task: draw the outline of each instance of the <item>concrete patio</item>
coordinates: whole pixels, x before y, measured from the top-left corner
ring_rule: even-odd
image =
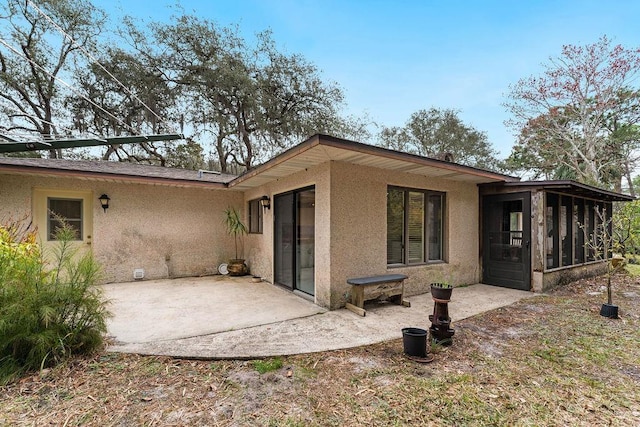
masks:
[[[367,317],[361,317],[345,309],[328,311],[297,295],[268,283],[252,283],[249,277],[210,276],[208,277],[145,281],[104,285],[105,297],[110,300],[110,310],[114,316],[108,321],[108,330],[114,341],[107,350],[117,352],[208,359],[242,359],[316,352],[354,347],[400,338],[402,328],[411,326],[429,329],[428,315],[433,311],[433,302],[429,293],[406,298],[411,303],[411,307],[374,303],[366,306]],[[455,289],[448,310],[455,326],[455,322],[477,314],[511,304],[524,298],[534,297],[534,293],[478,284]]]

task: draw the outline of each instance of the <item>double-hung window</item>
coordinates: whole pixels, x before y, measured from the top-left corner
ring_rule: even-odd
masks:
[[[401,265],[420,264],[443,260],[443,213],[445,197],[444,193],[424,190],[388,187],[387,196],[387,265]]]

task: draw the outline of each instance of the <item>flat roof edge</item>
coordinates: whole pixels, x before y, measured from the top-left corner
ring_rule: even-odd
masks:
[[[214,189],[222,189],[228,187],[228,183],[207,181],[199,181],[184,179],[161,177],[152,177],[146,176],[104,172],[88,171],[63,169],[28,165],[12,165],[0,164],[0,173],[4,171],[9,171],[22,174],[32,174],[37,171],[38,174],[49,176],[76,178],[84,177],[89,179],[100,180],[120,180],[144,184],[150,184],[174,186],[205,187]]]
[[[607,197],[612,201],[630,201],[639,200],[636,197],[629,195],[608,190],[571,180],[548,180],[544,181],[531,181],[509,182],[480,184],[484,186],[499,185],[507,187],[540,187],[547,190],[572,189],[574,190],[579,189],[596,194],[600,194]]]

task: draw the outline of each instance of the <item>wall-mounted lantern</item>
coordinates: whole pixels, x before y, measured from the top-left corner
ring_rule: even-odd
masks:
[[[266,195],[264,195],[260,200],[260,204],[263,208],[264,209],[270,209],[270,198]]]
[[[108,195],[104,194],[102,194],[99,198],[100,204],[101,202],[101,206],[103,209],[105,213],[108,208],[109,208],[109,203],[110,199]]]

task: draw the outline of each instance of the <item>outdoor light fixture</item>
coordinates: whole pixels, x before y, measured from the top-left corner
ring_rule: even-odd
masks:
[[[110,199],[108,195],[104,194],[102,194],[99,198],[99,200],[104,211],[105,212],[109,207],[109,203]]]
[[[260,199],[260,205],[265,209],[270,209],[270,198],[266,195]]]

